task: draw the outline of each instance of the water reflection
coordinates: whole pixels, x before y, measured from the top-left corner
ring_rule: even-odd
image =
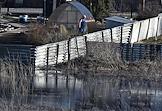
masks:
[[[65,109],[73,109],[77,111],[77,110],[92,109],[103,110],[107,111],[108,110],[123,111],[146,110],[161,111],[162,109],[162,94],[161,81],[149,81],[146,79],[133,78],[121,77],[107,77],[103,76],[93,77],[87,77],[83,79],[79,79],[72,76],[66,76],[58,74],[59,75],[53,74],[49,74],[46,78],[46,72],[44,71],[36,71],[36,76],[34,79],[34,84],[35,90],[39,91],[40,92],[41,90],[41,94],[37,96],[32,96],[31,102],[38,105],[42,104],[46,104],[48,106],[54,106],[61,107]]]
[[[44,104],[44,103],[48,105],[53,106],[60,107],[66,109],[70,109],[75,107],[75,103],[80,100],[81,96],[82,84],[82,80],[80,80],[72,76],[68,76],[57,74],[48,74],[47,78],[46,76],[46,71],[36,71],[36,76],[34,79],[34,89],[38,92],[42,94],[36,97],[32,97],[32,103],[39,105]]]
[[[74,88],[75,85],[75,88],[80,89],[82,84],[82,81],[72,76],[68,76],[56,74],[48,74],[46,79],[46,72],[44,71],[40,71],[36,73],[36,77],[34,79],[34,84],[35,88],[39,89],[44,88],[53,89],[51,88],[64,89],[68,88],[70,89]]]

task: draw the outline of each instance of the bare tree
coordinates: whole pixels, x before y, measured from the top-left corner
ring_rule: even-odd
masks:
[[[144,1],[140,4],[138,14],[139,12],[139,18],[142,19],[150,18],[151,17],[156,16],[162,11],[162,7],[159,2],[159,0],[146,0],[148,1],[142,0]]]
[[[113,0],[81,0],[81,4],[82,2],[93,14],[96,19],[100,19],[104,17],[108,16],[110,11],[116,9],[114,7],[115,1]]]

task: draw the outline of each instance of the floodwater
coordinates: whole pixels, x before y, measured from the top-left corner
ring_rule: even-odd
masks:
[[[53,106],[65,109],[72,109],[76,111],[79,110],[90,110],[94,109],[98,111],[98,110],[107,111],[111,110],[116,111],[135,111],[139,110],[152,111],[162,111],[162,82],[152,81],[145,79],[136,78],[116,77],[108,76],[110,77],[100,76],[88,76],[85,78],[77,78],[79,77],[51,74],[50,74],[46,78],[46,73],[42,71],[36,71],[36,76],[34,80],[34,89],[36,94],[37,92],[37,96],[30,96],[30,103],[37,105]]]

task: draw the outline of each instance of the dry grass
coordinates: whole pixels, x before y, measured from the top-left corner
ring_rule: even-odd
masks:
[[[40,45],[44,44],[57,42],[61,41],[66,40],[69,38],[73,37],[73,36],[78,34],[75,32],[71,32],[67,30],[65,26],[61,25],[57,26],[59,25],[51,25],[51,26],[39,24],[30,24],[29,29],[31,30],[25,34],[29,35],[28,36],[28,38],[27,38],[29,42],[36,45]]]
[[[1,90],[8,90],[9,92],[9,93],[17,95],[21,94],[23,95],[27,95],[30,89],[30,77],[32,77],[33,71],[32,66],[27,66],[22,63],[18,61],[19,62],[12,62],[9,60],[2,60],[1,58],[0,63],[0,77],[1,81],[0,79],[1,85],[0,83]]]
[[[33,71],[33,67],[28,65],[28,66],[19,61],[15,62],[17,61],[12,62],[11,60],[4,59],[6,60],[1,59],[0,62],[0,111],[63,111],[61,108],[49,107],[45,105],[33,105],[28,103],[28,96],[34,94],[32,93],[33,88],[31,83],[33,83],[33,79],[34,75]]]
[[[144,78],[148,80],[154,80],[156,81],[161,79],[162,75],[162,60],[159,59],[161,58],[155,57],[155,60],[141,59],[142,60],[132,62],[126,61],[121,60],[120,54],[120,50],[117,45],[118,44],[113,44],[90,42],[87,47],[87,56],[78,58],[69,62],[64,68],[65,69],[70,69],[79,75],[85,72],[91,72],[88,74],[97,75],[104,75],[111,76],[109,75],[118,76],[124,76],[132,78],[130,77]]]
[[[157,36],[159,37],[152,37],[148,39],[143,40],[141,41],[142,43],[153,44],[161,44],[162,42],[162,36]]]
[[[70,67],[71,69],[78,70],[81,72],[84,71],[98,72],[103,71],[116,71],[121,70],[121,69],[126,67],[127,65],[122,61],[119,53],[118,46],[117,44],[109,43],[111,44],[106,43],[92,42],[88,42],[87,45],[87,53],[85,57],[81,57],[74,60],[70,61],[67,67],[68,68]]]
[[[12,101],[7,101],[3,99],[0,99],[0,111],[63,111],[63,110],[52,107],[44,106],[40,106],[28,104],[22,103],[17,103],[11,100]]]

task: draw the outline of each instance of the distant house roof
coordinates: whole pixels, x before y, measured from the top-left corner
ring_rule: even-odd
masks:
[[[135,21],[133,21],[122,17],[116,16],[113,16],[105,18],[105,20],[109,20],[118,22],[123,23],[131,23]]]

